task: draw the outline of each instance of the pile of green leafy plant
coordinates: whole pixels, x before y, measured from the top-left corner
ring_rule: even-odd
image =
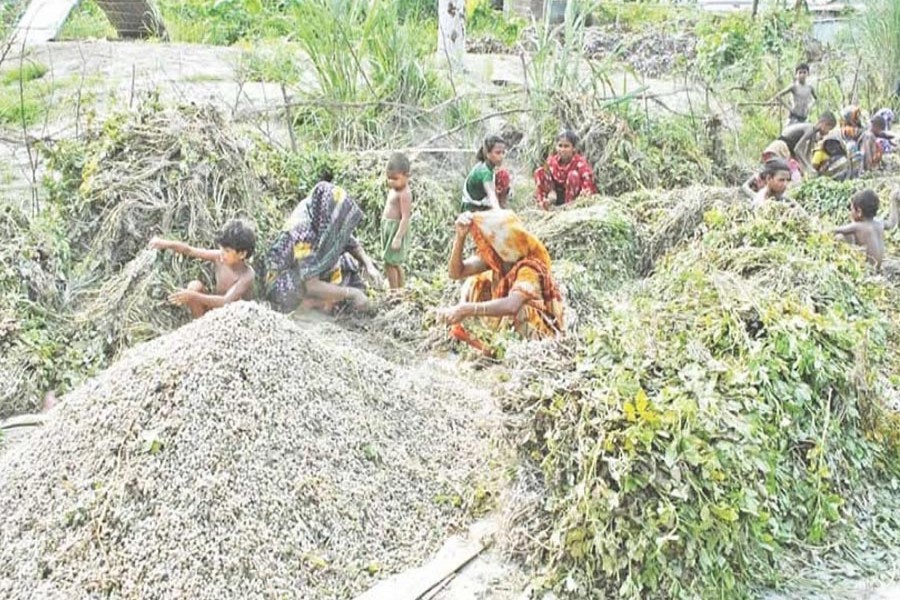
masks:
[[[553,271],[565,294],[567,308],[571,310],[569,325],[580,325],[596,316],[601,308],[603,295],[637,276],[640,254],[634,225],[624,212],[610,200],[599,197],[581,200],[578,204],[555,210],[551,213],[529,223],[528,227],[546,246],[553,260]]]
[[[816,178],[805,182],[800,186],[790,192],[791,197],[808,211],[834,222],[846,221],[849,217],[850,200],[854,193],[865,187],[865,182],[858,180],[850,180],[841,182],[826,178]]]
[[[672,598],[744,598],[761,587],[788,583],[804,564],[832,560],[867,573],[884,566],[882,553],[860,551],[872,540],[898,547],[900,524],[888,516],[898,505],[890,483],[898,481],[898,452],[881,399],[892,394],[891,376],[896,381],[897,331],[890,289],[868,278],[864,261],[850,249],[838,245],[811,220],[776,210],[753,214],[739,207],[707,212],[704,237],[663,259],[651,277],[610,298],[607,316],[584,333],[569,356],[511,391],[509,408],[530,415],[522,459],[538,461],[548,496],[531,518],[526,545],[545,585],[573,597]]]

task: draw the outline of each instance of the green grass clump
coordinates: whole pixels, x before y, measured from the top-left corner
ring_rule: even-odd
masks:
[[[27,82],[39,79],[47,73],[48,68],[45,64],[28,61],[21,66],[10,70],[3,73],[2,77],[0,77],[0,84],[7,85],[14,83],[18,84],[20,81]]]
[[[522,31],[526,25],[524,21],[515,17],[507,18],[502,11],[493,8],[490,0],[466,0],[467,34],[474,38],[485,36],[493,37],[511,47],[517,44]]]
[[[582,334],[571,365],[515,390],[510,399],[514,408],[533,410],[529,439],[522,452],[540,465],[548,495],[542,502],[540,526],[530,529],[532,558],[544,567],[544,583],[573,597],[668,598],[747,598],[764,586],[786,584],[805,564],[836,562],[865,574],[884,567],[884,555],[862,551],[871,542],[898,547],[900,524],[878,518],[898,509],[890,484],[900,475],[897,446],[886,437],[881,398],[892,392],[888,380],[896,374],[897,324],[891,317],[889,290],[868,278],[863,258],[815,229],[813,222],[774,210],[753,214],[740,207],[707,212],[704,237],[663,259],[651,277],[611,298],[606,317]],[[559,372],[577,373],[558,384]]]

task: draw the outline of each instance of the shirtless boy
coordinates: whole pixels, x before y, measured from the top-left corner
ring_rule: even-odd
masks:
[[[809,66],[805,63],[800,63],[795,70],[795,80],[791,85],[777,93],[772,101],[780,101],[782,97],[790,93],[792,96],[792,105],[789,109],[789,115],[788,124],[805,123],[809,115],[810,110],[817,99],[817,97],[813,86],[806,81],[809,75]]]
[[[891,197],[892,203],[889,219],[885,222],[875,219],[879,206],[879,199],[876,193],[869,188],[858,192],[852,197],[850,211],[852,223],[839,227],[834,230],[835,235],[841,236],[843,240],[860,247],[865,251],[868,261],[880,269],[884,254],[884,232],[893,228],[897,225],[900,217],[900,190],[895,190]]]
[[[823,138],[837,126],[837,120],[833,113],[826,112],[821,114],[815,125],[804,123],[798,123],[787,126],[782,132],[779,139],[787,144],[791,154],[803,168],[806,173],[816,173],[811,161],[813,151],[818,140]]]
[[[392,290],[404,287],[404,276],[403,265],[406,259],[412,198],[408,183],[410,176],[410,161],[405,155],[396,152],[389,160],[386,171],[386,175],[389,189],[382,217],[381,236],[385,274]]]
[[[255,248],[256,238],[254,227],[248,222],[238,219],[232,219],[225,224],[216,238],[218,249],[204,249],[192,247],[184,243],[155,237],[150,240],[149,247],[161,250],[169,250],[190,257],[214,263],[216,288],[214,294],[208,294],[203,284],[197,280],[191,281],[186,288],[172,293],[169,297],[170,303],[186,306],[194,318],[200,317],[208,311],[238,300],[252,300],[255,273],[251,266],[246,262],[252,255]]]

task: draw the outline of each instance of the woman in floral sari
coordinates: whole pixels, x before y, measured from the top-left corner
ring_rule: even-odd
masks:
[[[456,235],[449,263],[449,274],[452,279],[467,279],[463,287],[463,302],[440,312],[443,320],[455,326],[452,331],[454,337],[486,351],[480,342],[472,339],[459,323],[470,317],[492,317],[497,326],[511,326],[522,336],[528,338],[550,337],[560,334],[564,328],[562,299],[551,273],[551,262],[547,250],[539,240],[527,231],[514,213],[503,209],[476,213],[463,213],[456,221]],[[475,245],[476,255],[464,260],[462,256],[465,241],[470,235]]]
[[[376,282],[380,279],[379,272],[352,233],[364,217],[359,207],[341,188],[324,181],[317,184],[309,195],[294,210],[266,257],[266,295],[275,308],[282,312],[291,312],[299,307],[330,310],[337,304],[348,300],[355,310],[365,310],[369,305],[359,273],[359,263],[363,266],[366,276]]]

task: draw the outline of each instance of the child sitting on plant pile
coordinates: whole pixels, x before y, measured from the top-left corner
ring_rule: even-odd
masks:
[[[215,241],[219,249],[208,249],[196,248],[182,242],[153,237],[149,243],[149,247],[160,250],[168,250],[190,257],[214,263],[215,267],[215,294],[206,293],[205,285],[198,280],[191,281],[184,289],[176,291],[169,296],[169,301],[174,304],[186,306],[194,318],[200,317],[210,310],[238,300],[252,300],[255,275],[254,270],[247,262],[254,252],[256,240],[256,234],[253,225],[241,219],[233,219],[224,224]]]
[[[875,219],[879,209],[879,197],[872,189],[865,189],[854,194],[851,199],[850,211],[851,223],[834,229],[834,233],[847,242],[861,248],[865,253],[868,261],[880,270],[884,255],[884,232],[897,226],[900,215],[900,189],[894,191],[891,197],[891,211],[887,222]]]

